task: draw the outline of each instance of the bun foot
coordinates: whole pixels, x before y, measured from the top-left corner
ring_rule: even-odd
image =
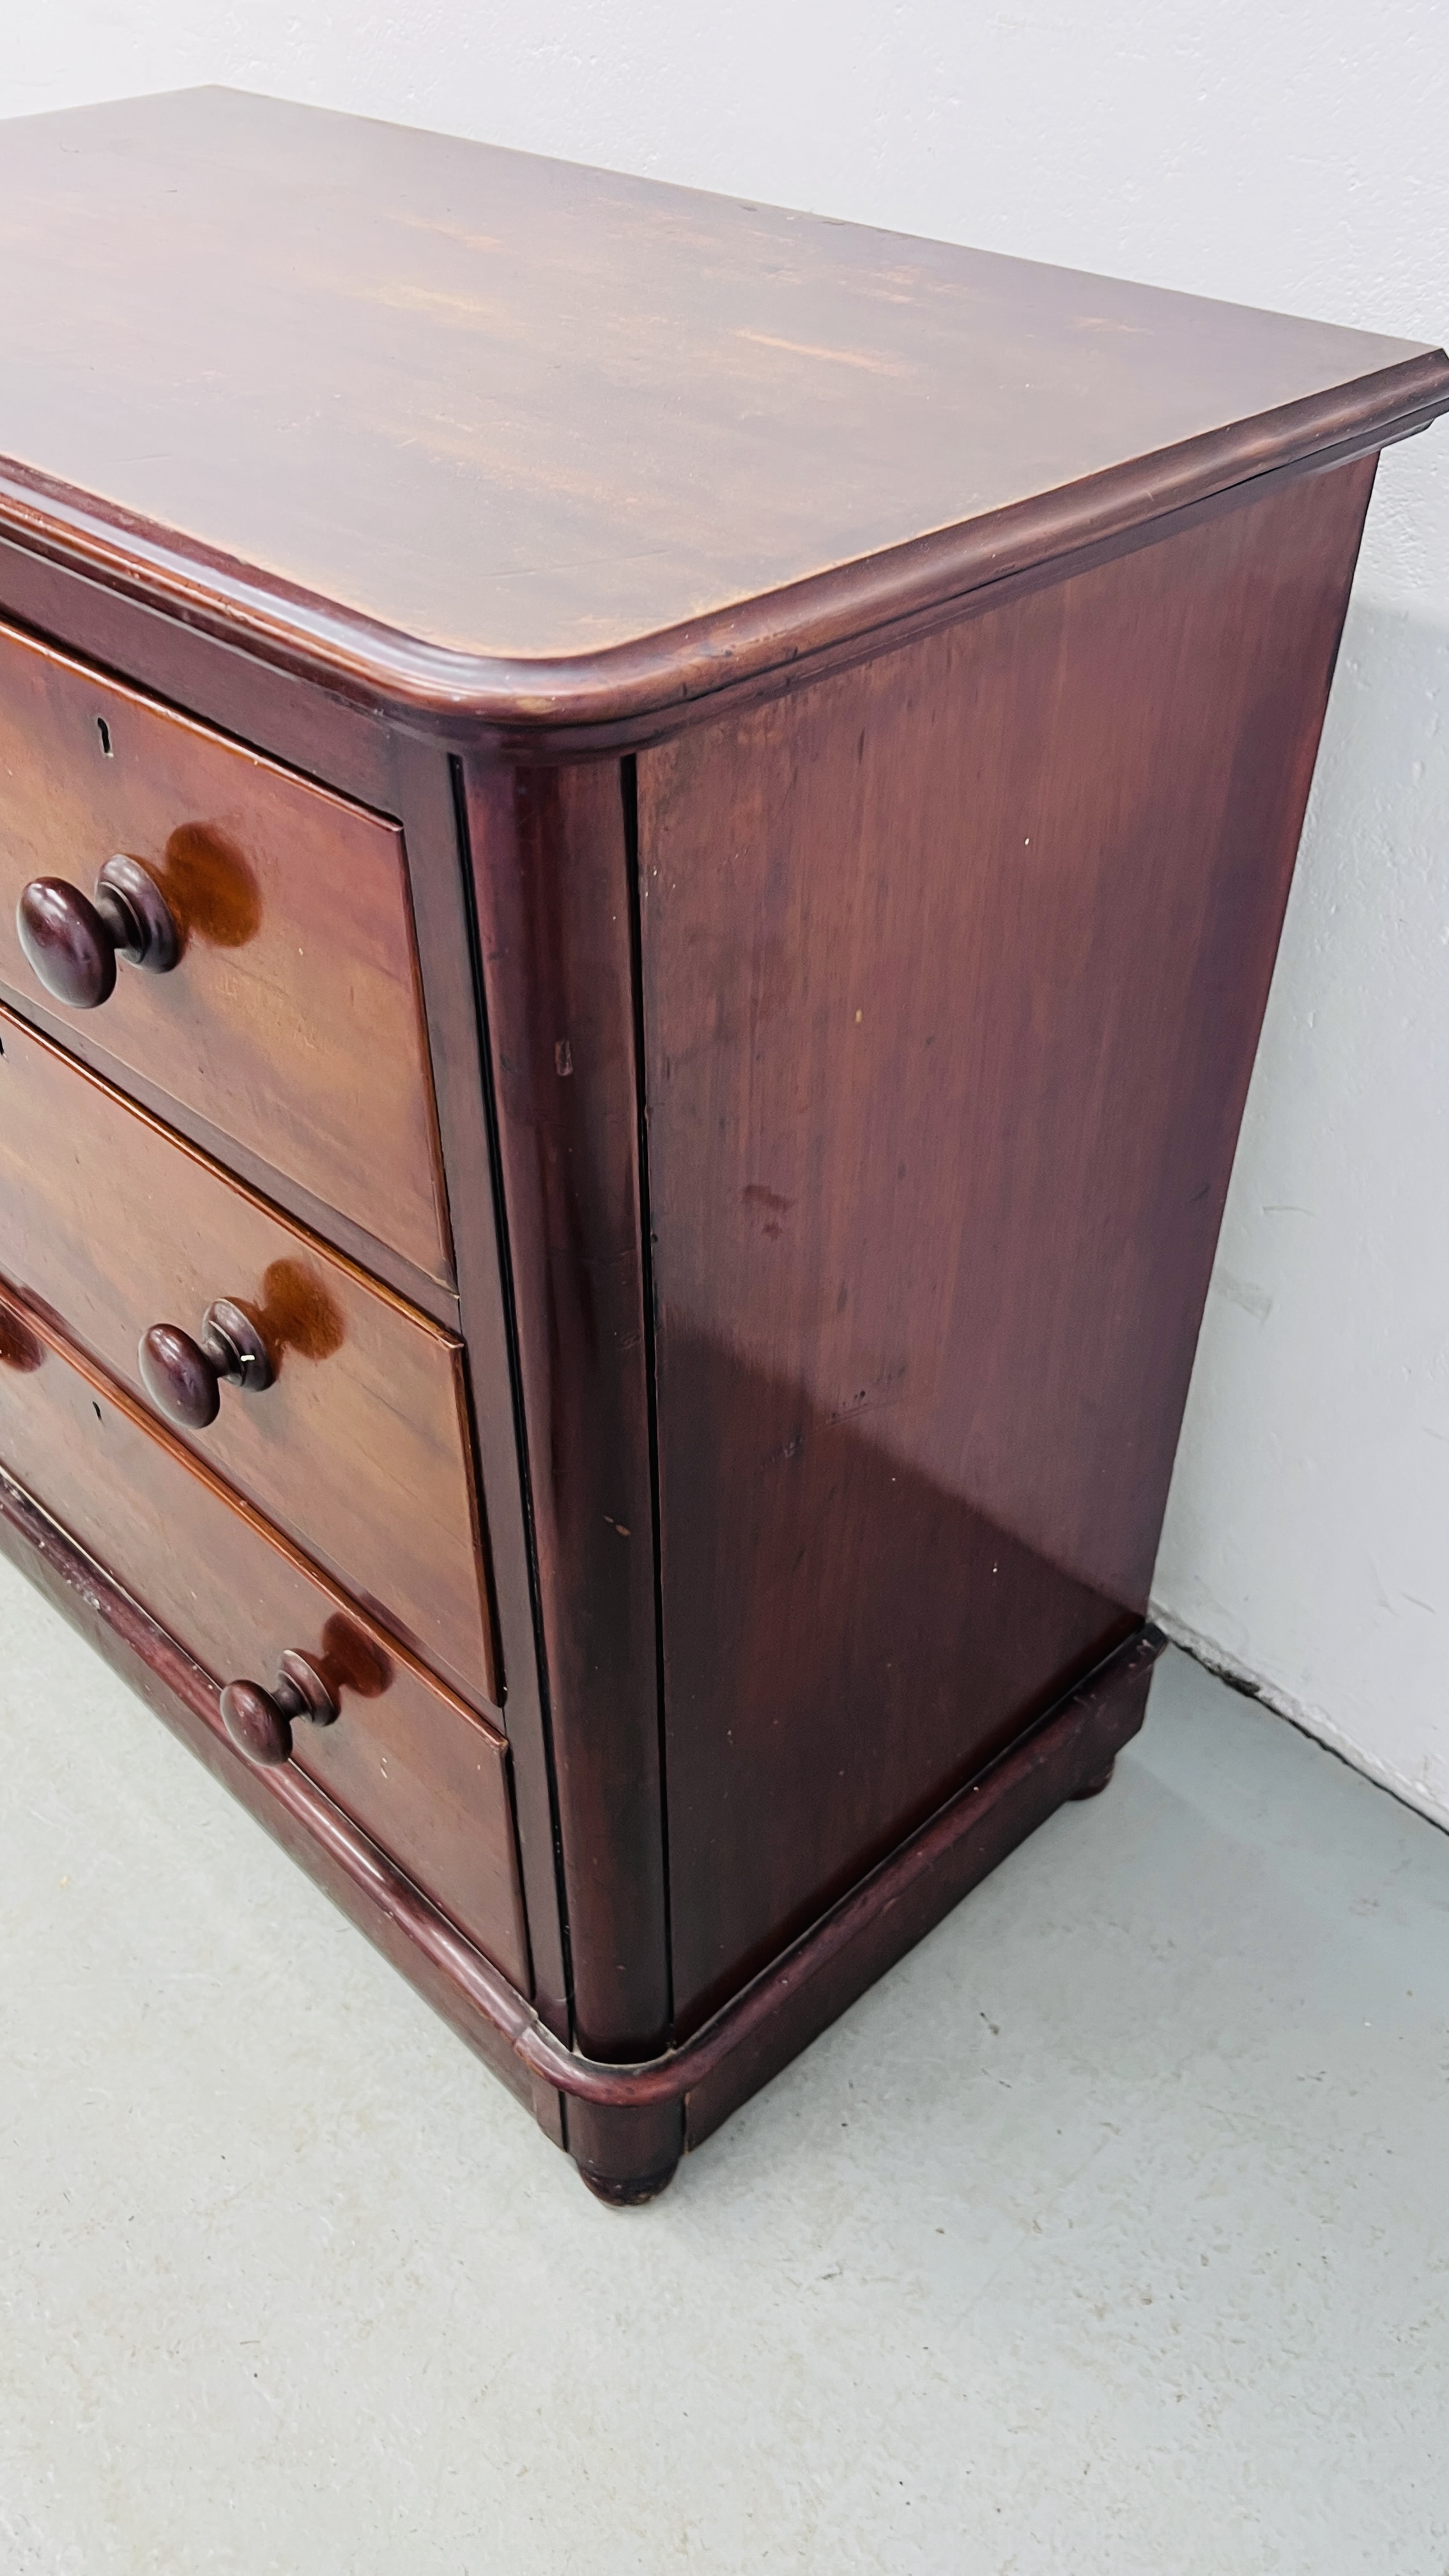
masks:
[[[1113,1777],[1116,1759],[1108,1762],[1105,1767],[1070,1793],[1074,1801],[1081,1801],[1098,1796],[1108,1787]]]
[[[621,2179],[591,2171],[580,2163],[577,2168],[583,2181],[592,2194],[607,2205],[614,2207],[640,2206],[658,2197],[670,2184],[677,2169],[677,2160],[654,2174]]]
[[[679,2100],[640,2105],[597,2105],[571,2100],[566,2114],[568,2149],[588,2190],[611,2207],[638,2207],[658,2197],[671,2182],[685,2148],[682,2107]]]

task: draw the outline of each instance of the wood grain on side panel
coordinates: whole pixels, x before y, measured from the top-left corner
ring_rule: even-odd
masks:
[[[1337,469],[756,711],[685,735],[639,759],[642,950],[658,1320],[659,1457],[674,1965],[680,2029],[692,2027],[885,1848],[1141,1619],[1232,1159],[1372,474],[1372,460]]]

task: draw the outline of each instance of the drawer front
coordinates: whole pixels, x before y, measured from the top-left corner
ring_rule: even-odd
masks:
[[[212,1300],[230,1299],[257,1325],[275,1373],[272,1385],[254,1394],[223,1383],[215,1421],[181,1436],[472,1700],[497,1698],[469,1456],[461,1345],[297,1227],[0,1008],[0,1273],[145,1402],[137,1355],[142,1334],[163,1322],[196,1339]]]
[[[31,1310],[0,1294],[0,1463],[219,1684],[244,1677],[272,1689],[282,1651],[299,1650],[324,1672],[341,1711],[331,1727],[295,1726],[293,1759],[517,1985],[526,1986],[527,1969],[504,1740],[446,1692],[259,1518]]]
[[[179,962],[162,975],[120,963],[110,998],[84,1016],[88,1036],[118,1068],[136,1073],[436,1279],[450,1276],[435,1123],[401,832],[394,826],[53,651],[0,628],[0,979],[18,994],[49,1001],[21,948],[15,914],[22,889],[36,877],[60,878],[92,899],[99,869],[115,853],[142,862],[160,887],[182,938]]]

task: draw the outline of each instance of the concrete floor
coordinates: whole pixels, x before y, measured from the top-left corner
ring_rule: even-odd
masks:
[[[0,1564],[0,1997],[0,2569],[4,2576],[533,2576],[631,2576],[685,2568],[988,2576],[1444,2575],[1449,2565],[1449,1838],[1178,1656],[1161,1669],[1145,1731],[1104,1799],[1065,1811],[640,2213],[603,2210],[524,2116],[131,1695]]]

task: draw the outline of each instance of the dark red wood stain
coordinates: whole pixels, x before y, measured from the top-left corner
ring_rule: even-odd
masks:
[[[676,2000],[686,2029],[1072,1676],[1141,1620],[1243,1101],[1275,952],[1372,466],[1355,463],[728,723],[696,729],[638,763],[650,1151],[656,1231],[664,1621]]]
[[[1064,1800],[1094,1793],[1141,1719],[1155,1654],[1147,1592],[1216,1237],[1376,452],[1449,408],[1443,352],[209,90],[17,122],[0,157],[0,772],[0,1282],[0,1539],[508,2080],[606,2201],[638,2200]]]
[[[580,2045],[597,2056],[649,2057],[669,2036],[656,1656],[653,1511],[649,1453],[629,879],[619,775],[612,763],[556,772],[475,772],[469,779],[468,812],[494,1055],[498,1139],[508,1206],[524,1414],[573,1960],[574,2009]]]

